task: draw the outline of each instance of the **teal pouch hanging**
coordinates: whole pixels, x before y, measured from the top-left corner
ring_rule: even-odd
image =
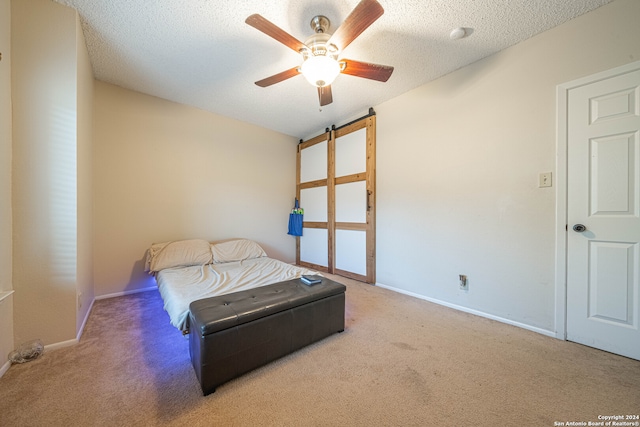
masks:
[[[303,222],[303,214],[294,213],[290,213],[289,218],[288,230],[288,234],[294,236],[302,236]]]
[[[304,210],[299,207],[299,202],[297,198],[295,200],[294,208],[289,216],[288,234],[294,236],[303,236],[303,218]]]

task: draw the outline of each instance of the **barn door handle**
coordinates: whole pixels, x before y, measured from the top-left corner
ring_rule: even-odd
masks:
[[[581,224],[576,224],[573,226],[573,230],[576,232],[581,233],[587,230],[587,228],[585,225]]]

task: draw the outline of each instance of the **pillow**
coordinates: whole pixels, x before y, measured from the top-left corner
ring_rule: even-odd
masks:
[[[263,257],[267,256],[266,252],[255,242],[247,239],[239,239],[211,245],[211,251],[213,258],[213,263],[216,264],[243,260]]]
[[[193,239],[189,240],[184,240],[153,244],[149,250],[147,259],[148,271],[155,272],[168,268],[210,264],[212,260],[212,254],[210,248],[209,242],[199,239]]]

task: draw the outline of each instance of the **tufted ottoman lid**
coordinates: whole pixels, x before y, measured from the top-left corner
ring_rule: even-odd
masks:
[[[322,282],[311,286],[305,285],[298,279],[281,282],[252,289],[204,299],[195,301],[190,304],[190,328],[192,333],[197,332],[204,336],[286,310],[314,301],[345,292],[346,286],[329,279],[322,277]]]

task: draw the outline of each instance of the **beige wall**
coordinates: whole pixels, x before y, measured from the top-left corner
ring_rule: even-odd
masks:
[[[93,73],[84,37],[78,15],[76,15],[77,80],[78,91],[77,96],[77,246],[77,295],[78,303],[76,321],[76,331],[79,333],[89,313],[89,309],[94,299],[93,266],[93,183],[92,179],[93,111],[93,90],[94,82]]]
[[[640,3],[636,0],[618,0],[608,5],[380,105],[376,107],[378,131],[377,264],[377,278],[380,284],[516,322],[544,331],[555,332],[555,188],[538,188],[538,174],[555,170],[556,138],[556,85],[640,59]],[[459,291],[458,274],[467,274],[469,281],[469,292]]]
[[[90,190],[85,187],[79,195],[78,155],[88,157],[82,151],[90,145],[90,113],[78,112],[78,105],[88,107],[91,103],[90,94],[85,94],[90,73],[84,53],[78,51],[78,19],[74,10],[48,0],[16,0],[11,3],[13,138],[13,172],[12,179],[14,323],[15,343],[19,344],[30,339],[40,338],[47,345],[75,341],[78,330],[77,296],[79,273],[83,280],[90,280],[90,266],[84,265],[86,256],[78,255],[79,241],[87,248],[87,237],[78,235],[90,227],[90,216],[85,199]]]
[[[10,10],[10,0],[0,0],[0,52],[2,56],[0,63],[0,299],[5,295],[5,299],[0,301],[0,372],[6,368],[7,356],[13,349],[13,296],[6,296],[12,289],[12,252],[11,248],[12,240],[11,189],[11,150],[11,70],[10,31],[11,27]]]
[[[295,240],[287,234],[288,214],[295,196],[295,166],[296,140],[292,137],[196,109],[127,90],[102,82],[96,82],[94,120],[94,260],[96,295],[110,295],[155,286],[154,280],[143,272],[143,263],[146,249],[153,243],[178,239],[201,238],[209,241],[237,237],[253,238],[262,245],[270,256],[289,262],[295,261]]]

